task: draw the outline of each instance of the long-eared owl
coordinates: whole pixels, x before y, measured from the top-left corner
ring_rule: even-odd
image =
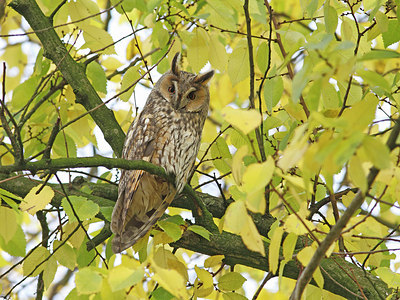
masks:
[[[169,184],[166,180],[141,170],[122,170],[117,201],[112,214],[111,229],[115,235],[112,242],[112,249],[114,253],[118,253],[133,245],[148,232],[165,211],[176,195],[182,191],[192,171],[199,148],[203,126],[208,113],[209,101],[209,93],[207,84],[213,75],[213,71],[198,75],[179,70],[178,63],[179,52],[172,59],[171,70],[162,75],[153,88],[142,111],[129,128],[124,145],[122,158],[130,160],[144,160],[163,167],[167,173],[175,175],[175,184]]]

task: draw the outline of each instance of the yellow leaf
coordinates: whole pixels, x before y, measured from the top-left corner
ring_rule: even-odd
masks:
[[[188,276],[186,267],[183,263],[179,261],[177,257],[169,251],[164,249],[165,248],[160,247],[160,249],[159,247],[154,255],[153,260],[153,262],[158,266],[165,269],[172,270],[172,269],[178,272],[181,276],[183,278],[188,281]]]
[[[209,50],[208,54],[209,56],[211,65],[215,68],[221,71],[221,72],[225,70],[227,64],[228,58],[224,45],[220,42],[218,38],[218,34],[214,32],[210,37]]]
[[[303,223],[307,226],[309,230],[310,230],[314,229],[315,225],[311,222],[300,216],[296,216],[295,214],[290,214],[285,221],[284,226],[285,231],[289,233],[290,232],[294,233],[297,235],[301,235],[309,233],[309,232]],[[299,217],[302,219],[302,223],[299,219]]]
[[[244,243],[249,250],[260,253],[261,255],[265,256],[265,250],[263,242],[261,236],[258,231],[256,227],[252,218],[246,213],[246,219],[247,221],[244,228],[242,230],[240,234]]]
[[[128,268],[125,266],[120,265],[110,270],[108,277],[108,282],[110,287],[113,292],[132,286],[141,281],[144,275],[144,271],[140,268],[136,270],[134,269]]]
[[[40,193],[36,194],[37,192],[41,187],[42,186],[38,185],[31,189],[29,193],[26,195],[24,199],[21,203],[20,208],[22,211],[26,211],[30,214],[33,215],[38,211],[44,209],[47,204],[49,204],[52,199],[54,195],[54,191],[48,186],[44,186],[40,192]]]
[[[264,214],[266,208],[265,193],[264,189],[257,189],[259,190],[255,190],[246,193],[246,197],[245,199],[247,208],[253,212]]]
[[[349,162],[348,173],[350,179],[354,186],[360,188],[362,192],[366,192],[367,188],[367,178],[362,166],[361,161],[358,156],[357,157],[356,155],[351,158]]]
[[[151,265],[154,272],[153,278],[152,279],[156,281],[164,288],[169,292],[180,299],[189,299],[190,297],[186,289],[186,280],[176,270],[172,269],[165,269],[161,267],[154,263]]]
[[[289,169],[295,166],[296,163],[302,158],[309,147],[308,137],[305,133],[307,129],[307,126],[301,125],[295,129],[293,137],[290,143],[286,148],[283,153],[283,157],[279,158],[278,165],[285,173]]]
[[[265,185],[267,185],[270,181],[274,172],[275,168],[274,161],[270,155],[267,159],[267,161],[259,164],[257,163],[249,165],[243,175],[243,190],[246,192],[250,192],[255,190],[264,189]]]
[[[0,207],[0,236],[2,236],[6,244],[10,241],[16,232],[17,228],[18,224],[17,226],[16,212],[12,209],[1,206]]]
[[[241,40],[232,52],[229,57],[227,70],[228,74],[231,79],[233,86],[242,81],[248,77],[249,77],[249,56],[248,52],[247,43],[245,40]]]
[[[232,162],[232,174],[235,181],[237,185],[241,185],[242,180],[242,176],[244,172],[245,168],[243,162],[243,157],[247,155],[248,151],[248,149],[247,145],[244,145],[237,150],[233,157]]]
[[[236,128],[242,131],[246,135],[256,128],[260,125],[262,120],[259,112],[254,109],[247,110],[241,109],[235,109],[229,106],[222,109],[222,115],[225,120]]]
[[[229,205],[224,216],[224,228],[229,231],[241,236],[243,242],[249,250],[261,253],[263,255],[265,255],[265,251],[261,236],[258,231],[251,217],[248,215],[244,201],[236,201]]]
[[[208,58],[206,54],[209,50],[208,44],[209,39],[208,34],[205,30],[199,27],[197,27],[193,30],[192,35],[193,35],[189,46],[188,47],[187,56],[189,64],[191,67],[193,72],[198,73],[204,66],[207,62]]]
[[[45,289],[49,289],[48,288],[53,281],[58,267],[57,262],[57,261],[53,256],[49,258],[49,260],[44,264],[46,265],[43,273],[43,277],[45,288]]]
[[[202,285],[206,288],[214,286],[213,285],[213,278],[211,274],[207,271],[203,269],[200,269],[196,264],[195,269],[195,271],[199,280],[204,284]]]
[[[78,294],[85,294],[90,295],[88,294],[93,294],[101,290],[102,281],[103,279],[101,275],[96,271],[89,267],[85,268],[83,268],[78,271],[75,276],[75,280],[76,288],[78,292]]]
[[[353,131],[358,130],[362,131],[371,123],[375,116],[376,107],[379,101],[379,99],[373,94],[369,93],[363,100],[356,103],[350,109],[346,109],[343,114],[340,118],[347,122],[343,124],[346,130],[350,128]]]
[[[225,213],[224,224],[224,229],[225,229],[232,232],[232,233],[239,234],[244,227],[246,223],[247,222],[245,217],[243,217],[247,215],[245,204],[243,201],[236,201],[229,205]]]
[[[292,258],[293,253],[295,248],[298,236],[295,234],[291,232],[286,237],[283,243],[283,255],[285,259],[285,260],[290,261]]]
[[[124,75],[121,84],[121,92],[126,91],[118,97],[124,101],[128,101],[131,96],[133,92],[134,88],[135,85],[131,86],[134,83],[140,78],[140,74],[139,72],[140,66],[137,65],[129,69],[128,70]]]
[[[379,139],[370,136],[366,136],[363,141],[362,147],[367,155],[369,159],[374,165],[376,168],[381,169],[385,169],[390,167],[391,163],[390,158],[390,154],[389,150],[386,145],[382,143]]]
[[[78,221],[73,223],[67,223],[63,228],[64,236],[66,237],[70,235],[76,228],[78,226],[79,226],[79,229],[70,237],[68,241],[71,243],[74,248],[79,249],[86,235],[82,228],[78,225]],[[86,230],[88,226],[86,224],[85,226]]]
[[[314,254],[316,249],[314,247],[310,246],[304,248],[297,254],[297,258],[302,265],[304,266],[308,265],[309,262]]]
[[[281,227],[277,227],[274,231],[272,237],[271,236],[271,241],[269,249],[269,269],[272,273],[276,273],[279,263],[279,256],[281,241],[283,233],[283,228]]]
[[[314,279],[319,287],[322,289],[324,285],[324,279],[319,266],[315,269],[313,276]]]

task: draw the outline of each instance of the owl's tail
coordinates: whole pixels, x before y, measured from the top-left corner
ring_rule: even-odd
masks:
[[[133,216],[125,226],[124,230],[120,233],[116,233],[112,241],[112,251],[115,253],[119,253],[135,244],[140,239],[146,235],[151,228],[158,220],[162,216],[169,205],[175,197],[175,192],[168,195],[160,205],[157,209],[153,209],[149,211],[140,219],[135,216]]]

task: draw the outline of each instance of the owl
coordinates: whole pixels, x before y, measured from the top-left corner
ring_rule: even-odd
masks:
[[[199,148],[203,126],[208,113],[209,101],[209,92],[207,84],[215,72],[211,71],[199,75],[179,70],[178,63],[179,52],[172,59],[171,69],[161,76],[153,88],[141,113],[134,121],[128,130],[124,144],[122,158],[130,160],[144,160],[164,168],[167,174],[172,174],[175,179],[174,184],[170,184],[164,179],[141,170],[122,170],[118,193],[118,198],[112,214],[111,229],[115,235],[112,241],[112,249],[114,253],[118,253],[133,245],[148,232],[165,211],[176,195],[182,191],[192,171]]]

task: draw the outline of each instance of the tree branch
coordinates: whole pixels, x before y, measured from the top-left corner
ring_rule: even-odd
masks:
[[[9,5],[16,11],[24,17],[36,33],[42,44],[45,51],[44,55],[53,61],[53,62],[61,72],[66,80],[71,86],[76,96],[76,102],[84,106],[86,110],[90,110],[98,106],[103,103],[86,76],[85,69],[72,58],[58,36],[48,18],[43,13],[37,4],[34,0],[14,0]],[[121,156],[125,135],[115,118],[113,112],[103,105],[92,111],[90,114],[93,119],[100,128],[103,133],[105,139],[110,145],[117,156]]]
[[[329,247],[340,237],[342,231],[356,211],[356,210],[360,208],[365,198],[365,194],[359,190],[352,201],[343,214],[318,247],[310,261],[298,279],[294,290],[290,298],[292,300],[300,300],[306,286],[311,279],[316,269],[319,265]],[[391,152],[396,146],[396,141],[400,133],[400,126],[399,119],[397,119],[386,144]],[[368,184],[368,190],[370,190],[375,179],[379,172],[379,170],[374,167],[371,168],[367,178]]]

